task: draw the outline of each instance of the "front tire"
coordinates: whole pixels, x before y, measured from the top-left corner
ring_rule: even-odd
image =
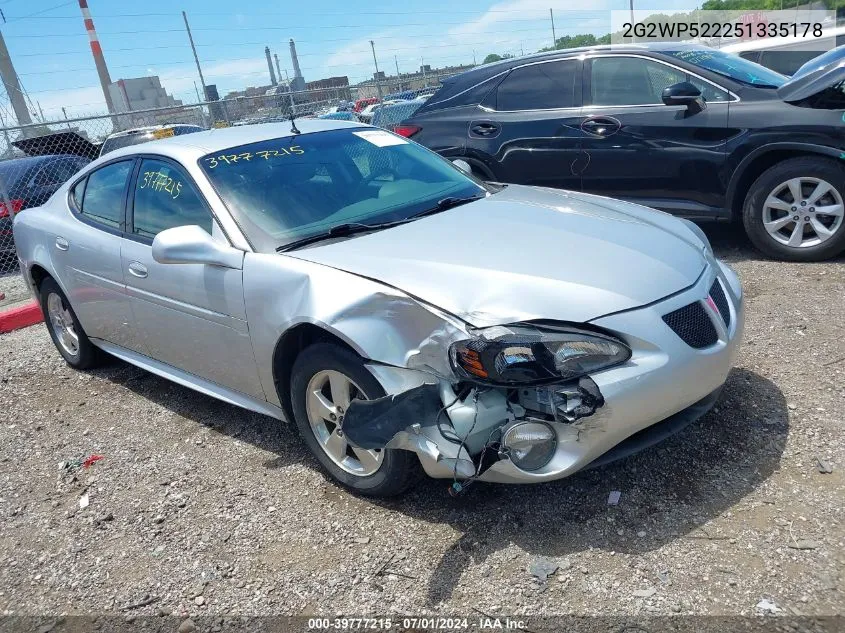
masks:
[[[351,401],[355,399],[374,399],[385,395],[383,388],[365,366],[362,359],[350,351],[332,343],[318,343],[308,347],[299,354],[293,366],[291,382],[291,399],[296,424],[305,442],[324,470],[343,486],[364,495],[381,497],[394,496],[402,493],[412,484],[418,470],[414,456],[410,451],[385,449],[372,451],[354,447],[348,444],[342,432],[342,416]]]
[[[47,277],[42,281],[39,292],[41,308],[48,331],[54,344],[59,352],[69,365],[77,369],[88,369],[96,366],[101,360],[101,351],[91,343],[79,322],[67,298],[56,282],[51,278]]]
[[[816,157],[800,157],[784,161],[765,171],[753,184],[747,194],[743,210],[743,223],[750,240],[763,253],[775,259],[791,261],[819,261],[835,257],[845,249],[845,168],[830,160]]]

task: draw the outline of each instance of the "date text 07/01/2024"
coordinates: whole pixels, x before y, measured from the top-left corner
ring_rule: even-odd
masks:
[[[485,615],[472,618],[462,617],[438,617],[364,618],[309,618],[308,623],[308,631],[363,630],[391,630],[396,629],[405,631],[424,630],[462,631],[467,630],[525,630],[527,623],[523,620],[515,618],[490,616]]]

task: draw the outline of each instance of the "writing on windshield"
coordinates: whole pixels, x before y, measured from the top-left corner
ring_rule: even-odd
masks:
[[[786,82],[786,77],[760,65],[740,57],[717,50],[697,49],[686,49],[688,50],[668,51],[669,54],[678,59],[735,80],[741,83],[763,87],[778,88]]]

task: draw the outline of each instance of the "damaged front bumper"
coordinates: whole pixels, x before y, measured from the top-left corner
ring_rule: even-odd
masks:
[[[344,429],[350,442],[366,448],[388,448],[414,451],[430,477],[505,483],[533,483],[563,478],[589,466],[603,464],[654,444],[705,414],[714,404],[732,366],[743,333],[744,315],[741,289],[733,271],[715,261],[691,288],[655,304],[598,319],[591,323],[625,340],[633,352],[628,362],[575,381],[540,388],[530,387],[514,389],[456,385],[422,372],[371,364],[370,369],[391,396],[370,402],[356,402],[348,409]],[[515,424],[537,422],[553,430],[554,448],[550,458],[539,468],[525,469],[512,458],[504,437]],[[695,348],[683,341],[661,317],[693,303],[700,303],[717,330],[718,341],[703,348]],[[717,280],[725,292],[728,315],[723,317],[710,294]]]

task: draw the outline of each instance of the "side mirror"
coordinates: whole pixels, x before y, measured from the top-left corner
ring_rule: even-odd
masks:
[[[243,252],[217,242],[201,227],[194,225],[176,227],[162,231],[154,238],[152,246],[152,254],[155,261],[165,264],[175,264],[194,263],[212,265],[235,269],[242,269],[243,263]]]
[[[472,173],[472,169],[469,163],[464,160],[460,159],[456,159],[451,161],[453,164],[466,174],[471,175]]]
[[[689,82],[681,82],[669,86],[662,91],[662,100],[665,105],[682,105],[699,110],[704,109],[705,105],[700,91],[696,86]]]

